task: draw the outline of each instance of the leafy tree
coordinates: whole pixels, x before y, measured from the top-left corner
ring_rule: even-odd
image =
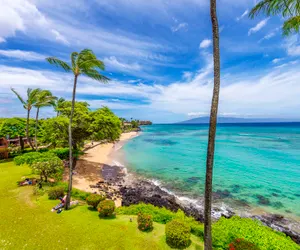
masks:
[[[38,122],[38,120],[39,112],[40,108],[45,107],[54,106],[55,102],[56,99],[58,99],[54,96],[52,94],[49,90],[42,90],[38,93],[37,97],[37,101],[34,105],[34,108],[35,106],[37,110],[36,115],[35,133],[35,145],[36,151],[38,150],[37,141]]]
[[[57,98],[54,104],[54,108],[57,113],[57,118],[60,114],[60,109],[61,109],[63,104],[65,101],[65,99],[63,98],[59,98],[58,100]]]
[[[120,136],[122,131],[121,130],[121,122],[119,118],[107,107],[102,108],[90,113],[90,115],[92,119],[89,129],[90,134],[91,132],[91,137],[95,140],[102,140],[106,139],[110,141],[114,141],[118,139]]]
[[[298,33],[299,32],[300,22],[300,4],[299,0],[263,0],[256,4],[255,6],[248,15],[252,18],[253,18],[259,14],[262,13],[266,15],[266,16],[277,15],[281,15],[285,20],[282,28],[283,34],[284,35],[286,36],[294,33]]]
[[[214,86],[212,100],[210,116],[209,132],[208,141],[207,155],[206,166],[206,172],[205,195],[204,223],[205,228],[204,233],[204,240],[205,250],[212,250],[211,220],[212,194],[212,188],[213,166],[214,159],[215,141],[217,120],[218,106],[219,100],[220,78],[220,61],[219,38],[219,31],[217,15],[217,9],[216,0],[210,0],[210,10],[212,26],[213,40],[213,49],[214,71]]]
[[[23,105],[24,109],[28,110],[27,111],[27,115],[26,132],[26,136],[29,143],[33,150],[34,148],[32,144],[31,139],[29,136],[29,126],[30,112],[33,106],[36,104],[37,100],[38,93],[42,90],[38,89],[34,89],[28,88],[27,91],[27,100],[25,100],[19,95],[17,91],[12,88],[11,89],[15,94]]]
[[[55,178],[57,180],[61,178],[63,171],[63,165],[61,160],[57,157],[52,157],[54,158],[47,159],[47,161],[37,162],[32,164],[31,167],[34,173],[39,174],[42,181],[44,179],[45,182],[47,182],[49,177]]]
[[[72,172],[73,168],[72,149],[72,122],[74,110],[76,92],[77,82],[79,75],[84,75],[90,78],[104,83],[108,82],[108,78],[98,72],[97,69],[104,70],[105,68],[104,63],[96,57],[92,50],[88,49],[84,49],[79,53],[74,51],[71,55],[71,65],[55,57],[50,57],[45,59],[50,63],[57,66],[63,69],[67,72],[72,72],[74,75],[74,81],[72,99],[72,105],[70,117],[69,132],[70,164],[69,177],[68,194],[67,192],[66,207],[64,208],[68,209],[70,205],[70,198],[72,187]]]
[[[131,122],[132,128],[138,128],[139,126],[139,121],[137,120],[132,120]]]

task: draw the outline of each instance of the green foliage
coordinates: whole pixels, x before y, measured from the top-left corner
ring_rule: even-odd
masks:
[[[260,250],[259,248],[252,243],[249,242],[243,239],[237,239],[235,240],[231,243],[229,245],[229,250]]]
[[[98,194],[90,194],[86,199],[87,204],[95,208],[97,208],[98,204],[102,201],[105,200],[106,197]]]
[[[132,120],[131,122],[132,128],[138,128],[139,126],[139,121],[137,120]]]
[[[75,199],[79,199],[85,201],[86,199],[91,193],[87,192],[74,188],[72,188],[71,195],[71,197]],[[57,185],[61,187],[63,187],[64,191],[67,192],[68,190],[68,183],[64,182],[59,182]]]
[[[55,157],[54,158],[50,158],[46,161],[40,161],[33,163],[31,167],[32,167],[33,173],[38,174],[40,175],[41,179],[44,179],[47,183],[48,178],[51,177],[56,179],[54,180],[59,180],[62,178],[63,170],[63,166],[62,162],[59,158]]]
[[[120,138],[121,132],[121,122],[119,118],[107,107],[102,108],[95,111],[90,114],[92,121],[89,128],[89,132],[91,133],[91,137],[95,140],[105,140],[114,141]]]
[[[102,201],[98,204],[97,209],[99,213],[100,216],[103,217],[108,217],[113,215],[115,210],[115,205],[114,201],[110,200],[104,200]]]
[[[57,149],[53,149],[49,151],[49,152],[54,154],[62,160],[66,160],[69,159],[69,148],[55,148]],[[77,150],[73,150],[73,157],[74,157],[78,158],[82,153],[81,151]]]
[[[25,137],[26,123],[26,119],[22,118],[7,118],[1,121],[3,122],[0,125],[0,137],[4,137],[9,136],[9,138],[16,138],[20,136]],[[30,119],[29,124],[29,135],[32,136],[33,136],[34,132],[34,126],[33,128],[34,123],[34,119]]]
[[[300,249],[300,247],[295,243],[288,237],[286,237],[283,233],[279,233],[266,226],[263,226],[261,222],[253,220],[249,218],[242,218],[235,216],[229,219],[222,218],[215,223],[212,228],[213,246],[217,249],[227,249],[229,244],[235,240],[235,239],[242,238],[254,244],[262,250],[279,250],[284,249],[295,250]]]
[[[51,159],[57,159],[59,160],[57,156],[56,158],[56,155],[50,152],[46,152],[42,153],[38,152],[28,152],[30,153],[25,153],[22,155],[18,156],[14,158],[14,162],[18,165],[27,164],[31,166],[33,163],[42,162],[46,162],[50,160]]]
[[[168,245],[174,248],[184,249],[184,248],[188,247],[191,242],[190,239],[191,234],[191,230],[188,224],[185,222],[181,220],[171,220],[173,221],[167,223],[165,228],[166,238]]]
[[[64,196],[64,188],[60,186],[54,186],[56,187],[51,187],[48,191],[48,197],[50,200],[54,200]]]
[[[137,218],[138,226],[139,230],[144,231],[149,231],[153,230],[153,223],[152,216],[150,215],[145,214],[141,213],[139,213]]]

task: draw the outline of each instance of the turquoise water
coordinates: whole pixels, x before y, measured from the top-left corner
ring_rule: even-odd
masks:
[[[269,211],[300,216],[300,124],[245,124],[236,125],[222,124],[218,126],[216,145],[214,171],[213,188],[223,202],[231,206],[236,206],[248,204],[252,207],[259,207]],[[129,141],[122,149],[125,156],[126,165],[128,170],[151,179],[159,180],[169,190],[194,199],[202,199],[204,191],[207,139],[208,129],[207,125],[154,125],[143,127],[141,135]]]

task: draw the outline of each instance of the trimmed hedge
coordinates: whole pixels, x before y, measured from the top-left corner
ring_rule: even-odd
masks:
[[[150,215],[145,214],[141,213],[139,213],[137,218],[138,226],[139,230],[144,231],[151,231],[153,228],[153,223],[152,216]]]
[[[87,204],[95,208],[97,208],[98,204],[102,201],[105,200],[106,197],[98,194],[90,194],[86,199]]]
[[[212,228],[213,246],[217,249],[228,249],[229,244],[233,242],[236,239],[242,238],[251,243],[255,244],[259,249],[264,250],[280,250],[284,249],[295,250],[299,250],[300,246],[298,245],[283,233],[278,232],[268,227],[263,225],[260,221],[247,218],[241,218],[237,216],[228,219],[221,217],[217,222],[213,224]]]
[[[104,200],[100,202],[97,207],[99,214],[102,217],[108,217],[113,215],[115,210],[115,205],[114,201],[110,200]]]
[[[55,186],[57,187],[51,187],[48,191],[48,198],[51,200],[55,200],[59,198],[59,197],[63,197],[64,195],[64,188],[59,186]]]
[[[191,241],[190,238],[191,234],[191,230],[189,225],[183,221],[181,220],[171,220],[173,221],[167,223],[165,229],[166,237],[166,241],[169,246],[173,248],[177,248],[182,249],[186,248],[190,245]]]
[[[18,165],[28,164],[30,166],[35,163],[40,162],[45,162],[50,160],[48,159],[57,159],[59,160],[55,154],[50,152],[46,152],[42,153],[38,152],[29,152],[31,153],[26,153],[22,155],[15,157],[14,160],[15,164]]]

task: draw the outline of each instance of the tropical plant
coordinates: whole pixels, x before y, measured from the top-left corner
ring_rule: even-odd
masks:
[[[213,40],[213,50],[214,72],[214,86],[212,100],[210,116],[208,143],[206,165],[206,171],[205,194],[204,222],[204,240],[205,250],[212,250],[211,219],[212,195],[212,188],[213,166],[214,161],[215,139],[216,133],[217,117],[219,100],[220,78],[220,61],[219,38],[219,31],[217,15],[217,9],[216,0],[210,0],[210,10],[212,26]]]
[[[36,104],[38,96],[41,90],[38,88],[39,89],[34,89],[28,88],[27,91],[27,100],[24,100],[15,89],[11,88],[12,91],[18,98],[23,105],[24,109],[28,110],[27,111],[27,115],[26,130],[26,134],[27,140],[33,150],[34,148],[34,147],[31,141],[31,139],[29,135],[29,126],[30,112],[33,106]]]
[[[33,173],[40,175],[41,180],[43,180],[46,182],[47,182],[49,177],[51,177],[55,179],[56,181],[61,179],[63,172],[63,164],[61,160],[57,157],[53,158],[51,158],[46,161],[39,161],[35,163],[33,163],[31,167],[33,171]]]
[[[109,217],[113,215],[116,207],[115,208],[115,204],[113,200],[103,200],[102,202],[101,200],[97,207],[98,212],[101,217]]]
[[[70,153],[69,160],[70,158],[69,179],[69,185],[67,195],[66,204],[65,208],[68,209],[70,205],[70,198],[72,187],[72,173],[73,167],[72,146],[72,122],[74,110],[76,93],[77,81],[79,75],[84,75],[90,78],[104,83],[108,82],[108,78],[98,72],[97,69],[104,70],[105,68],[104,63],[96,57],[92,50],[88,49],[85,49],[80,52],[73,52],[71,55],[71,65],[55,57],[50,57],[45,59],[50,63],[54,65],[63,69],[67,72],[72,72],[74,75],[74,81],[72,99],[72,106],[70,115],[69,132],[69,143]]]
[[[190,244],[191,229],[190,228],[188,224],[181,220],[171,220],[173,221],[167,223],[165,229],[166,236],[166,240],[167,244],[173,248],[182,249],[187,248]]]
[[[37,141],[38,124],[38,120],[39,112],[40,108],[45,107],[54,106],[55,102],[55,99],[56,101],[57,97],[53,96],[51,92],[48,90],[42,90],[38,93],[37,98],[37,102],[34,104],[34,108],[35,106],[37,110],[36,115],[35,133],[35,145],[36,151],[38,150]]]
[[[62,107],[62,105],[65,101],[65,99],[63,98],[59,98],[58,100],[57,98],[54,104],[54,108],[57,114],[57,118],[60,114],[60,111]]]
[[[267,16],[276,15],[280,15],[285,19],[284,23],[282,27],[282,31],[284,36],[287,36],[294,33],[298,33],[299,32],[300,24],[300,4],[299,0],[263,0],[258,3],[254,7],[249,14],[250,17],[253,18],[259,14],[262,13],[266,15]]]
[[[107,198],[106,197],[106,196],[101,195],[97,194],[90,194],[86,199],[87,204],[91,206],[96,209],[99,203]]]
[[[147,214],[139,213],[137,218],[138,226],[139,230],[144,231],[149,231],[153,230],[153,220],[151,215]]]

